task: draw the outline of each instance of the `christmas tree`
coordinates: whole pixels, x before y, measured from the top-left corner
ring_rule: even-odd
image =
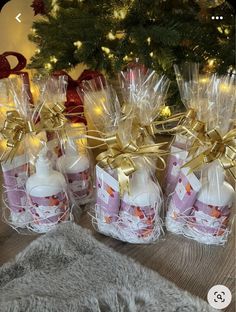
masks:
[[[230,65],[234,65],[235,49],[234,41],[235,35],[234,23],[235,23],[232,7],[224,0],[127,0],[48,0],[34,0],[32,6],[37,14],[41,14],[42,18],[34,23],[29,38],[37,44],[38,48],[31,61],[30,67],[50,71],[64,69],[68,70],[80,63],[86,64],[88,68],[105,71],[111,75],[122,68],[129,62],[137,58],[147,66],[153,68],[158,72],[164,72],[169,76],[173,75],[172,64],[187,61],[195,61],[206,65],[205,69],[213,68],[221,72],[226,72]]]

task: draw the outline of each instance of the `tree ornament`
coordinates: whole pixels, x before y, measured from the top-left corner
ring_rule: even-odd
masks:
[[[201,7],[209,8],[213,8],[217,7],[221,5],[226,1],[224,0],[196,0],[196,1],[199,5]]]
[[[31,6],[33,8],[34,12],[34,14],[35,16],[39,14],[43,15],[47,14],[46,13],[45,5],[43,0],[33,0],[33,2]]]

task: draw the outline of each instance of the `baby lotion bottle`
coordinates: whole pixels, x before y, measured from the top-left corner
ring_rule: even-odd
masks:
[[[29,177],[26,183],[26,189],[28,196],[30,204],[30,210],[34,220],[32,223],[32,229],[37,232],[44,233],[51,229],[53,225],[54,225],[69,218],[69,205],[68,198],[66,192],[66,182],[64,177],[61,173],[57,171],[52,169],[52,165],[50,161],[47,156],[47,152],[44,148],[40,153],[36,162],[36,173]]]
[[[90,170],[90,162],[85,152],[78,153],[75,143],[71,140],[65,143],[65,154],[58,158],[57,163],[57,169],[61,171],[66,177],[69,184],[69,189],[73,196],[73,198],[80,201],[80,203],[86,199],[91,195],[92,190],[92,186]]]
[[[209,244],[215,243],[219,243],[224,240],[227,232],[227,226],[230,214],[230,208],[232,207],[235,194],[233,187],[225,181],[224,174],[224,170],[217,160],[210,165],[208,172],[208,181],[203,186],[197,196],[196,202],[194,203],[191,220],[188,224],[188,230],[191,230],[191,235],[198,241]]]
[[[141,158],[136,161],[138,168],[132,175],[129,186],[130,190],[129,192],[125,192],[121,200],[120,217],[122,221],[122,225],[125,230],[126,240],[135,243],[151,241],[156,239],[160,236],[161,232],[160,218],[159,216],[163,202],[162,193],[160,187],[153,181],[150,168],[146,167],[147,166]]]

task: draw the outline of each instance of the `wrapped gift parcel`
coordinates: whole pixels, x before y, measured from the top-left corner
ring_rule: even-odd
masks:
[[[2,151],[2,166],[4,182],[4,200],[5,206],[3,210],[5,221],[14,228],[19,231],[31,231],[43,233],[49,230],[55,225],[63,221],[68,220],[70,213],[66,181],[62,174],[52,168],[52,164],[48,156],[47,140],[43,122],[44,116],[39,116],[39,107],[32,108],[29,101],[28,95],[25,91],[20,92],[12,81],[11,91],[13,95],[16,109],[7,112],[7,116],[2,130],[1,131],[2,139],[1,143],[5,143],[5,147]],[[48,111],[47,116],[50,116],[51,111]],[[56,112],[54,118],[58,117]],[[63,126],[58,123],[58,127]]]
[[[207,89],[211,82],[209,75],[201,75],[199,72],[199,65],[194,63],[186,63],[181,66],[174,65],[176,76],[176,78],[181,98],[182,101],[187,110],[184,117],[180,119],[179,127],[177,126],[178,131],[173,140],[171,147],[170,155],[167,161],[167,166],[165,182],[165,195],[167,196],[173,192],[177,183],[177,181],[181,166],[185,163],[188,155],[188,151],[192,143],[196,138],[197,136],[201,136],[204,131],[204,124],[203,122],[207,115],[206,109],[208,108],[207,103]]]
[[[204,119],[205,129],[203,136],[193,137],[193,141],[190,147],[187,159],[185,163],[180,170],[174,192],[169,196],[166,220],[166,225],[168,230],[176,233],[181,234],[206,244],[210,244],[223,245],[227,240],[230,229],[230,221],[233,217],[232,209],[235,197],[235,191],[232,185],[235,178],[234,173],[234,169],[236,165],[236,144],[235,146],[236,132],[232,116],[234,109],[236,97],[233,78],[227,77],[219,77],[213,75],[207,89],[206,102],[207,106],[205,110],[206,118]]]
[[[85,88],[87,101],[86,108],[97,129],[100,134],[99,140],[105,145],[105,151],[101,153],[97,156],[96,177],[97,195],[97,199],[93,215],[93,223],[99,232],[112,236],[120,240],[135,243],[149,243],[154,241],[159,238],[163,231],[162,226],[163,201],[161,189],[155,175],[155,170],[158,166],[157,161],[161,159],[161,164],[163,160],[162,156],[166,153],[163,149],[165,143],[154,144],[152,140],[145,140],[143,137],[149,135],[138,122],[133,111],[133,107],[129,103],[132,113],[124,114],[121,110],[120,104],[115,92],[106,82],[97,79],[86,84]]]

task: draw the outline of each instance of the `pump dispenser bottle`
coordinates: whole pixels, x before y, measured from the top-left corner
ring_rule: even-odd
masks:
[[[157,219],[156,217],[160,212],[162,205],[162,193],[160,188],[153,180],[151,175],[151,171],[145,165],[141,158],[136,161],[138,168],[132,175],[130,182],[130,193],[126,192],[121,199],[120,217],[123,221],[124,227],[127,227],[127,232],[130,227],[130,235],[136,235],[138,239],[141,238],[152,236],[154,227],[157,225]]]
[[[192,213],[192,217],[188,224],[188,228],[193,230],[191,234],[196,236],[196,239],[202,241],[203,239],[205,243],[212,243],[212,240],[221,240],[224,236],[227,226],[230,214],[230,209],[233,204],[235,193],[233,187],[229,183],[225,181],[224,170],[220,164],[216,161],[211,164],[208,170],[208,180],[203,186],[197,196],[196,202],[194,204]]]
[[[65,154],[58,158],[57,163],[57,169],[61,171],[65,175],[67,179],[69,184],[69,188],[74,198],[79,200],[84,199],[90,195],[92,190],[90,171],[90,163],[89,159],[85,153],[78,153],[77,149],[75,145],[72,141],[68,141],[65,145]]]
[[[34,220],[32,224],[33,230],[39,232],[46,232],[52,228],[52,225],[54,225],[61,221],[69,219],[69,207],[68,198],[66,192],[66,182],[64,177],[61,173],[57,171],[52,169],[52,164],[48,158],[46,149],[43,149],[40,153],[36,162],[36,173],[30,177],[28,179],[26,183],[26,190],[29,198],[30,204],[30,210],[32,214]]]

